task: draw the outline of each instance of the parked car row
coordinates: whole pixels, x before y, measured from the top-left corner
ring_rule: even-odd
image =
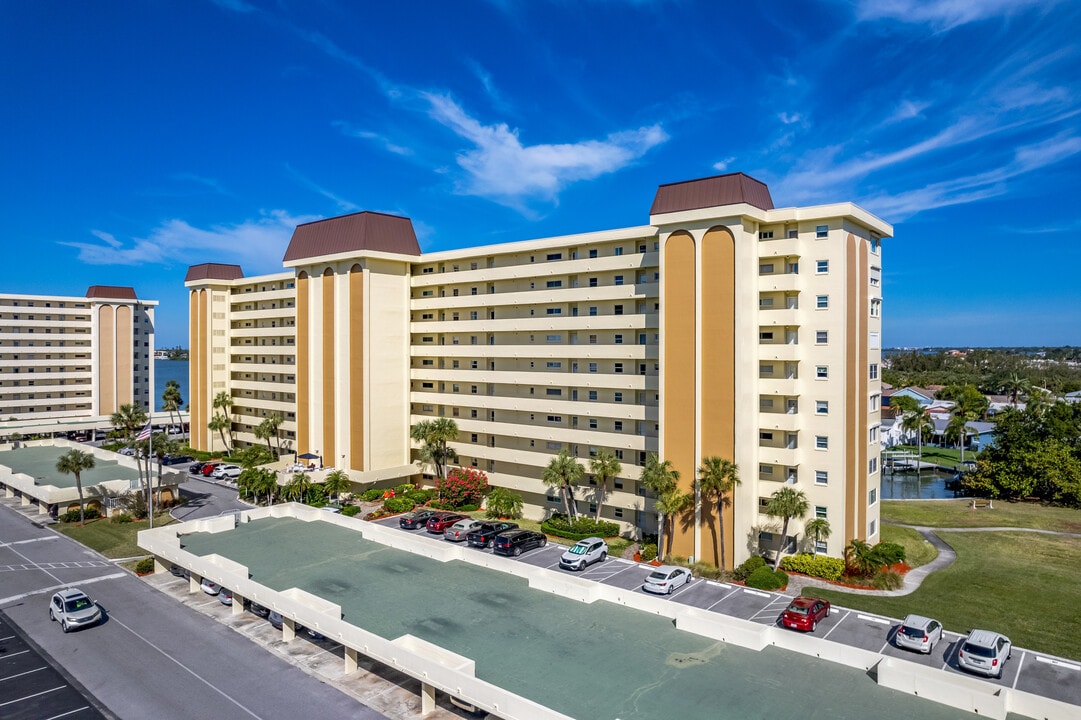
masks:
[[[198,476],[211,477],[218,479],[235,480],[241,474],[242,470],[240,466],[233,464],[226,464],[214,461],[196,462],[189,466],[188,471],[189,474]]]

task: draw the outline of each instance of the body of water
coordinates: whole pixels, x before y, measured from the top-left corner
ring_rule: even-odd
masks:
[[[947,487],[947,483],[954,479],[956,473],[929,469],[924,469],[917,474],[914,470],[899,471],[895,472],[883,471],[881,478],[881,497],[886,500],[895,499],[932,499],[953,498],[957,496],[953,490]]]
[[[179,383],[181,395],[183,402],[181,409],[186,408],[191,399],[188,393],[189,371],[189,360],[155,360],[155,386],[153,399],[155,411],[162,411],[162,397],[168,380],[174,380]]]

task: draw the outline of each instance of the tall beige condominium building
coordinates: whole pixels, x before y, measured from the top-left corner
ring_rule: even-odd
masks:
[[[0,294],[0,418],[13,423],[80,420],[112,415],[122,404],[139,404],[149,411],[153,385],[154,311],[158,301],[139,300],[131,287],[91,286],[84,297]]]
[[[804,521],[823,516],[834,530],[818,551],[838,555],[850,539],[878,540],[881,240],[892,235],[892,226],[851,203],[775,210],[766,185],[740,173],[660,186],[645,226],[422,254],[408,218],[364,212],[298,226],[284,258],[286,274],[244,279],[236,266],[200,265],[190,270],[193,428],[207,425],[214,396],[225,391],[244,412],[236,420],[246,428],[274,403],[292,423],[297,452],[318,454],[326,465],[348,468],[359,481],[416,475],[409,435],[412,425],[429,417],[452,417],[461,432],[454,447],[462,464],[484,469],[493,484],[518,491],[534,518],[562,508],[558,495],[541,482],[541,471],[564,448],[586,464],[602,448],[615,454],[624,469],[602,498],[588,475],[575,494],[582,513],[602,500],[601,515],[631,530],[657,531],[653,503],[639,483],[640,469],[650,451],[671,462],[689,493],[704,457],[721,456],[737,463],[741,480],[719,524],[712,504],[700,503],[675,525],[673,552],[717,563],[723,541],[727,565],[780,544],[778,521],[763,514],[764,500],[787,484],[805,493],[811,509],[788,533],[801,536]],[[201,448],[221,442],[206,431]]]

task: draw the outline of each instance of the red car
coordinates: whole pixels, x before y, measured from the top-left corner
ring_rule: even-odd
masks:
[[[816,630],[818,623],[830,615],[830,601],[811,597],[796,597],[783,613],[781,618],[783,627],[806,632],[812,632]]]
[[[447,512],[436,512],[427,521],[426,528],[428,533],[438,534],[442,534],[444,530],[458,521],[466,518],[467,516],[459,513]]]
[[[218,466],[223,463],[217,462],[206,462],[201,471],[202,476],[210,476]]]

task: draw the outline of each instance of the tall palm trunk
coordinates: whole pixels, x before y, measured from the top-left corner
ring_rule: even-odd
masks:
[[[75,472],[74,474],[77,490],[79,500],[80,520],[80,527],[85,524],[84,508],[83,499],[83,490],[81,482],[81,476],[79,472]]]

